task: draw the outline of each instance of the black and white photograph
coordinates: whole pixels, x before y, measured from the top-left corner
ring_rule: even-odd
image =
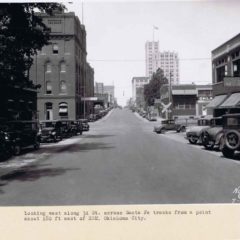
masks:
[[[240,1],[159,1],[125,1],[19,2],[0,2],[0,206],[68,206],[91,205],[194,204],[240,204],[240,25]]]

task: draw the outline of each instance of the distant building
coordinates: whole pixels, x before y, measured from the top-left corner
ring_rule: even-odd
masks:
[[[42,18],[44,23],[51,29],[50,38],[50,44],[43,47],[41,51],[35,56],[34,62],[30,72],[30,79],[36,84],[41,84],[37,102],[39,118],[41,120],[50,119],[75,119],[82,118],[87,113],[91,112],[91,104],[86,103],[83,99],[86,96],[93,96],[93,91],[94,71],[88,64],[86,60],[87,53],[86,48],[86,31],[84,25],[81,24],[77,16],[72,12],[68,13],[60,12],[52,16],[41,13],[37,14]]]
[[[148,84],[150,79],[151,78],[145,77],[133,77],[132,80],[132,101],[136,103],[134,104],[137,106],[143,105],[144,99],[144,94],[143,96],[144,90],[144,85]]]
[[[104,88],[104,93],[108,95],[108,99],[109,105],[113,105],[114,104],[115,92],[115,87],[112,85],[105,85]]]
[[[177,52],[165,51],[163,52],[159,52],[158,57],[158,67],[162,69],[164,73],[164,76],[169,80],[171,79],[172,84],[179,84],[179,60]]]
[[[100,82],[95,82],[94,93],[97,94],[104,94],[104,84]]]
[[[94,92],[94,96],[98,98],[97,99],[94,103],[96,105],[100,105],[105,108],[107,108],[114,105],[115,101],[114,92],[114,86],[110,85],[106,85],[105,87],[104,83],[97,82],[95,83]]]
[[[171,113],[172,117],[181,116],[194,116],[211,115],[211,111],[206,109],[207,103],[208,105],[212,98],[212,85],[206,85],[184,84],[179,84],[177,85],[172,85],[172,94],[170,99],[172,104],[170,108],[172,112]],[[169,85],[166,84],[161,87],[160,92],[162,102],[167,105],[169,102]],[[166,112],[162,112],[162,117],[166,117]]]
[[[151,77],[154,72],[156,72],[156,71],[158,67],[158,62],[159,46],[159,42],[151,41],[147,41],[145,44],[145,55],[146,73],[146,77]]]
[[[179,84],[179,62],[178,53],[177,53],[173,51],[160,51],[159,48],[159,42],[147,41],[145,45],[145,57],[146,73],[146,77],[151,77],[154,72],[156,72],[158,68],[162,69],[164,73],[164,76],[169,80],[171,79],[172,84]]]
[[[212,51],[212,72],[213,94],[214,98],[207,107],[213,110],[214,116],[220,116],[226,113],[240,113],[240,34],[238,34]]]

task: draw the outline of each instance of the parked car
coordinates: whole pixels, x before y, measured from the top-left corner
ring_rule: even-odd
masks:
[[[201,135],[203,131],[210,127],[210,122],[211,118],[202,118],[197,120],[197,126],[193,126],[188,128],[186,131],[186,137],[191,144],[196,144],[197,142],[201,142]]]
[[[157,113],[150,113],[147,115],[147,119],[150,121],[157,121]]]
[[[54,142],[61,141],[63,137],[63,130],[60,123],[56,120],[46,120],[44,121],[40,121],[40,125],[41,129],[40,128],[41,138],[41,142]]]
[[[78,134],[82,135],[82,133],[84,130],[83,131],[83,126],[82,121],[78,120],[69,120],[70,122],[70,126],[72,134],[73,135],[78,135]]]
[[[223,136],[222,140],[220,144],[220,149],[225,157],[232,158],[234,155],[235,151],[239,151],[240,149],[240,114],[225,114],[227,115],[223,115]]]
[[[40,143],[41,137],[39,133],[39,122],[35,121],[10,121],[12,122],[7,122],[7,131],[13,155],[19,155],[21,152],[23,148],[32,147],[37,150],[40,146]]]
[[[88,120],[86,119],[79,119],[78,121],[81,123],[82,127],[82,131],[89,131],[90,125],[89,127]]]
[[[71,120],[67,119],[65,120],[58,120],[57,122],[60,126],[62,130],[62,137],[65,138],[71,137],[77,134],[77,127],[74,123],[74,120]]]
[[[174,130],[178,132],[184,132],[186,129],[187,128],[183,125],[175,123],[175,120],[171,119],[167,119],[169,120],[162,120],[160,125],[158,126],[154,126],[154,132],[159,133],[165,133],[165,132],[170,130]]]
[[[97,120],[97,118],[96,114],[90,114],[88,118],[89,123],[90,122],[93,122]]]
[[[202,144],[206,149],[211,150],[215,147],[219,147],[221,139],[223,136],[223,119],[222,117],[218,117],[210,120],[210,127],[202,131],[201,138]]]

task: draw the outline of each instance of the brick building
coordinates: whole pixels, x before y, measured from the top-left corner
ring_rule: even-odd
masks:
[[[214,116],[220,116],[226,113],[240,113],[240,33],[212,51],[212,72],[213,94],[214,98],[213,99],[208,106],[208,108],[213,110]]]
[[[77,16],[72,12],[68,13],[60,12],[51,16],[44,14],[38,14],[43,18],[43,22],[51,29],[50,38],[50,44],[43,47],[41,51],[35,56],[34,63],[30,71],[30,79],[36,84],[41,84],[37,102],[39,118],[40,120],[49,119],[75,119],[82,118],[85,113],[90,113],[92,105],[81,100],[85,96],[93,96],[94,76],[94,71],[88,64],[86,60],[87,53],[86,48],[86,31],[84,25],[81,24]]]

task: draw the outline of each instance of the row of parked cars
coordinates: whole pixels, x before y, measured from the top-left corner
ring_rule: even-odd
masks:
[[[139,109],[135,109],[131,111],[136,112],[142,117],[145,118],[150,121],[157,121],[157,113],[153,112],[148,112],[144,110]]]
[[[5,122],[0,124],[0,159],[5,159],[13,155],[19,155],[24,148],[31,147],[37,149],[40,147],[40,143],[47,142],[56,142],[60,141],[64,138],[72,137],[72,136],[80,134],[84,131],[89,131],[89,125],[87,119],[81,119],[77,120],[58,120],[36,121],[13,121]]]
[[[189,119],[187,124],[183,122],[176,120],[163,120],[159,126],[154,126],[154,132],[159,133],[164,133],[168,130],[176,130],[177,132],[181,132],[186,131],[186,137],[190,144],[199,144],[203,145],[206,149],[210,150],[217,149],[221,151],[225,157],[232,158],[235,152],[240,150],[240,114],[226,114],[220,117],[205,117],[198,119]]]
[[[199,121],[198,126],[189,129],[186,133],[186,137],[190,143],[194,144],[198,143],[202,145],[207,149],[211,150],[218,149],[222,152],[224,156],[230,158],[234,157],[234,153],[240,150],[240,114],[226,114],[220,117],[213,118],[209,119],[205,119],[205,121]]]
[[[105,116],[111,109],[112,111],[112,107],[109,107],[109,108],[101,110],[96,113],[92,114],[89,115],[88,120],[89,122],[93,122],[98,120]]]

